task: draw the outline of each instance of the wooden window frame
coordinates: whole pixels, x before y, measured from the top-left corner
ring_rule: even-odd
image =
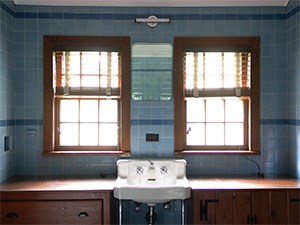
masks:
[[[260,37],[174,37],[173,82],[174,110],[174,148],[175,154],[255,154],[260,154]],[[251,55],[251,83],[249,119],[249,131],[248,144],[247,148],[242,150],[230,149],[214,149],[208,148],[204,150],[196,147],[192,147],[188,148],[186,144],[186,112],[184,82],[183,64],[182,60],[184,56],[185,49],[194,47],[235,47],[233,48],[245,47],[249,48]]]
[[[99,154],[122,155],[128,155],[130,152],[130,87],[131,83],[130,76],[130,68],[131,62],[130,51],[130,37],[105,37],[83,36],[52,36],[46,35],[44,38],[44,59],[43,57],[44,65],[44,124],[43,153],[47,155],[60,154]],[[57,110],[54,92],[53,77],[53,52],[56,48],[61,46],[66,47],[79,47],[84,48],[99,47],[117,47],[120,51],[122,58],[121,66],[122,70],[122,75],[120,88],[119,113],[119,145],[117,150],[107,149],[102,147],[98,148],[88,148],[83,151],[75,148],[74,146],[74,150],[62,151],[56,148],[56,143],[57,133],[55,130],[55,125],[57,121],[55,121]]]

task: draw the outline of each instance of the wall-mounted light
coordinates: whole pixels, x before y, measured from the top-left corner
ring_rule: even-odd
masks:
[[[159,22],[160,23],[169,23],[171,22],[170,18],[157,18],[156,16],[152,15],[147,18],[136,18],[135,21],[137,23],[147,23],[149,27],[153,28],[157,26]]]

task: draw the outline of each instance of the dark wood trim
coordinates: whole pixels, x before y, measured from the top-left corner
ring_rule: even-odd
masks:
[[[120,128],[119,153],[130,153],[130,94],[131,78],[130,74],[131,66],[131,62],[130,53],[131,49],[129,37],[105,37],[83,36],[50,36],[46,35],[44,38],[44,141],[43,146],[45,155],[56,151],[55,146],[55,112],[55,103],[53,86],[52,69],[53,59],[52,54],[53,50],[67,46],[71,48],[74,47],[86,48],[97,47],[111,47],[119,49],[122,56],[122,68],[121,95],[120,104],[121,108],[120,115]],[[111,152],[111,149],[97,149],[103,152]],[[85,152],[86,154],[90,151],[80,151],[77,153]],[[73,153],[75,153],[77,149],[73,148]]]
[[[248,140],[247,149],[242,150],[224,149],[224,151],[220,151],[219,149],[208,149],[207,153],[236,153],[244,152],[248,154],[260,154],[260,37],[174,37],[173,74],[173,85],[174,107],[174,149],[176,154],[186,153],[202,153],[206,150],[194,148],[192,149],[187,148],[185,135],[186,129],[185,115],[184,90],[183,65],[182,61],[185,49],[196,47],[228,47],[235,49],[248,48],[251,52],[251,70],[252,74],[251,79],[251,100],[249,105],[250,109],[249,120],[250,131]]]

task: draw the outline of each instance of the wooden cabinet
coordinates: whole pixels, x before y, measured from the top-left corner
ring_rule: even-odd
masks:
[[[233,203],[232,199],[233,193],[230,191],[193,191],[193,202],[194,220],[194,224],[233,224]]]
[[[246,224],[275,225],[281,225],[285,224],[300,225],[300,190],[271,189],[273,190],[231,190],[233,191],[225,190],[205,191],[199,190],[193,191],[193,224],[208,224],[212,225],[225,224],[231,224],[242,225]]]
[[[270,211],[269,206],[269,192],[267,191],[237,191],[233,193],[234,201],[234,224],[241,224],[239,225],[248,224],[270,224],[269,215]]]
[[[300,223],[300,190],[289,190],[288,193],[288,224],[297,225],[299,225]]]
[[[270,224],[274,225],[277,224],[279,225],[288,224],[287,221],[288,209],[287,194],[287,190],[271,190],[270,193]]]
[[[0,224],[47,224],[95,224],[99,225],[104,224],[110,224],[110,192],[84,192],[77,191],[73,192],[21,192],[1,193],[1,215]]]

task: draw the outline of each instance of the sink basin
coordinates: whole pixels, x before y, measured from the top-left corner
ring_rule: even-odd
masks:
[[[189,198],[191,191],[190,184],[186,177],[186,161],[183,159],[121,159],[117,161],[118,176],[114,188],[114,197],[123,200],[132,200],[141,203],[145,203],[152,206],[158,203],[163,203],[178,199],[183,200]]]

